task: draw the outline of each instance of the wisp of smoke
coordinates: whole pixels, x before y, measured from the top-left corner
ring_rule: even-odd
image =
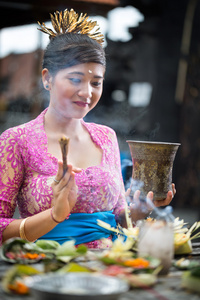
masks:
[[[122,170],[127,167],[129,166],[133,166],[133,164],[131,160],[127,159],[123,159],[121,163],[121,166]]]
[[[127,203],[130,206],[134,205],[134,209],[136,209],[142,213],[147,214],[152,211],[153,213],[153,217],[156,219],[160,219],[168,221],[173,222],[175,218],[174,217],[172,213],[173,209],[171,206],[168,206],[164,209],[156,207],[153,202],[148,196],[141,192],[141,189],[143,187],[144,183],[141,181],[135,180],[131,177],[129,180],[129,188],[131,189],[130,194],[126,197]],[[140,192],[140,193],[139,197],[135,197],[135,192],[139,190]]]

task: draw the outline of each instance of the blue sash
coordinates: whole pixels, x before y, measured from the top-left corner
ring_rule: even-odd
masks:
[[[38,239],[54,240],[61,244],[69,240],[75,240],[75,245],[89,242],[103,238],[107,238],[112,235],[113,240],[117,238],[115,233],[102,227],[97,224],[98,219],[103,221],[107,223],[112,227],[116,227],[115,215],[110,211],[103,211],[105,212],[85,213],[74,213],[70,215],[70,217],[57,225],[49,232]]]

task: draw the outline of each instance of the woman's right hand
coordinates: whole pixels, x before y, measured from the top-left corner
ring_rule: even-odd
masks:
[[[68,165],[68,169],[64,176],[63,175],[63,164],[62,162],[58,162],[58,171],[55,177],[55,180],[60,182],[56,183],[54,180],[51,186],[53,191],[53,199],[52,206],[54,206],[53,217],[59,222],[65,220],[67,216],[68,216],[75,204],[77,200],[77,187],[75,181],[75,173],[77,173],[81,172],[81,169],[75,168],[72,167],[72,165]]]

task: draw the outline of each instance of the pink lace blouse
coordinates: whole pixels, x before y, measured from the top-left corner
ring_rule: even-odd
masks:
[[[57,158],[48,153],[47,148],[47,137],[44,128],[44,120],[45,110],[35,119],[25,124],[6,130],[0,137],[0,245],[2,242],[2,233],[8,224],[14,220],[13,217],[17,204],[21,218],[23,218],[34,215],[51,207],[52,197],[52,192],[51,185],[53,178],[57,172],[58,164]],[[102,161],[100,165],[89,167],[77,174],[75,178],[78,189],[78,197],[77,202],[71,213],[79,213],[84,212],[89,213],[112,210],[117,217],[124,208],[125,202],[125,192],[122,178],[118,143],[115,132],[109,127],[92,123],[87,123],[82,120],[82,124],[86,127],[92,139],[103,151]],[[89,242],[89,247],[101,248],[101,241]]]

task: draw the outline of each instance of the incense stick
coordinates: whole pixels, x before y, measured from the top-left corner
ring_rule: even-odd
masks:
[[[61,149],[62,154],[63,166],[63,177],[67,171],[68,167],[67,166],[67,158],[68,150],[69,142],[69,138],[68,138],[64,136],[61,138],[60,138],[59,142]]]

